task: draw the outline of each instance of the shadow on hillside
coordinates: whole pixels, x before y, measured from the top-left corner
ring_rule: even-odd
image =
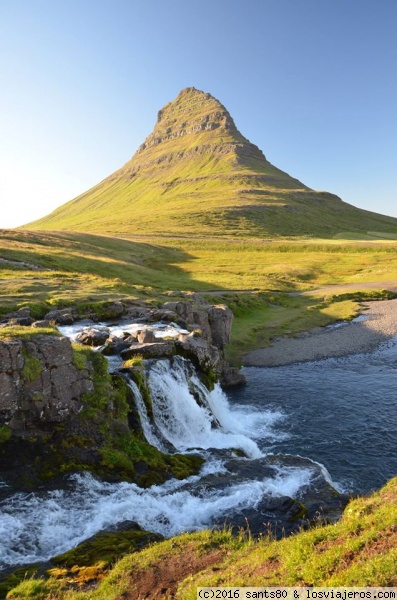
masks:
[[[1,266],[14,270],[17,278],[21,270],[32,270],[35,280],[44,279],[47,287],[51,279],[54,289],[58,286],[64,288],[68,274],[87,275],[90,279],[94,278],[111,280],[127,293],[145,288],[159,294],[168,290],[183,290],[202,291],[209,288],[208,284],[195,280],[180,265],[195,260],[193,256],[180,249],[160,245],[156,243],[137,242],[119,238],[78,233],[22,231],[16,230],[2,230],[0,233],[1,257],[10,263]],[[222,286],[216,286],[219,291],[223,290]]]

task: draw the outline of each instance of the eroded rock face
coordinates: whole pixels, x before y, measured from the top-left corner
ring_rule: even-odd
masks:
[[[225,305],[218,305],[214,306],[211,306],[208,311],[208,318],[212,336],[212,342],[222,351],[230,340],[231,330],[233,318],[233,314],[229,307]]]
[[[191,334],[186,335],[182,334],[178,338],[176,345],[177,352],[188,358],[201,369],[204,370],[211,369],[217,371],[221,362],[221,358],[218,348],[210,344],[204,339]]]
[[[84,393],[93,391],[94,386],[89,365],[82,369],[78,369],[73,362],[73,353],[70,341],[67,338],[37,334],[28,339],[5,340],[0,342],[0,425],[7,425],[14,434],[26,438],[36,435],[44,424],[60,422],[79,412],[82,406],[82,397]]]
[[[211,305],[203,298],[199,294],[193,293],[188,301],[174,301],[167,302],[162,306],[163,311],[175,314],[187,324],[190,329],[195,329],[200,330],[203,338],[209,343],[214,345],[222,351],[230,340],[231,329],[233,320],[233,312],[225,305]]]

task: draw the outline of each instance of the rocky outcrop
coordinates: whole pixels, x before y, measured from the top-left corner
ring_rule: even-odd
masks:
[[[82,406],[82,397],[84,393],[92,391],[94,387],[89,363],[82,369],[76,368],[70,341],[66,338],[56,336],[38,334],[26,339],[5,340],[0,342],[0,425],[5,425],[18,436],[29,437],[37,435],[44,424],[60,422],[79,412]]]
[[[189,359],[193,362],[197,368],[203,371],[210,369],[218,373],[222,362],[220,353],[217,347],[208,343],[206,340],[193,333],[180,335],[176,343],[176,352]]]
[[[4,326],[11,321],[21,325],[31,325],[35,328],[48,327],[52,322],[61,325],[70,325],[82,318],[89,318],[93,321],[114,321],[120,319],[136,319],[142,322],[142,329],[134,334],[126,333],[121,337],[111,336],[109,330],[102,325],[94,325],[78,334],[76,341],[84,345],[95,347],[104,346],[101,350],[106,356],[120,354],[125,361],[140,355],[143,359],[167,357],[178,354],[190,359],[200,369],[204,371],[212,370],[223,386],[239,385],[245,382],[245,377],[235,369],[231,368],[225,361],[225,349],[230,340],[233,313],[225,304],[211,305],[200,293],[190,292],[178,292],[179,298],[166,302],[160,308],[154,308],[140,301],[126,302],[114,301],[101,304],[95,307],[86,306],[84,310],[71,307],[60,309],[54,308],[46,314],[44,319],[34,322],[28,306],[5,316],[3,320]],[[180,336],[175,342],[157,339],[149,324],[157,321],[174,322],[191,333]]]
[[[18,489],[28,489],[43,481],[63,474],[80,471],[89,471],[111,481],[132,481],[144,487],[163,482],[172,477],[183,478],[197,472],[203,461],[202,457],[169,456],[150,446],[142,438],[140,424],[134,422],[132,393],[121,374],[109,374],[107,361],[100,353],[81,347],[72,347],[69,338],[44,334],[32,328],[22,337],[0,341],[0,470],[7,483]]]

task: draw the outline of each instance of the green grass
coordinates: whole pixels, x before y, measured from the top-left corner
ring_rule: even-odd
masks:
[[[1,235],[1,257],[15,262],[35,264],[45,270],[10,269],[7,265],[1,265],[2,290],[0,298],[0,313],[29,305],[37,318],[53,308],[76,305],[82,315],[89,309],[98,314],[106,314],[106,306],[116,298],[126,301],[141,300],[157,305],[169,300],[168,291],[173,290],[187,290],[203,292],[213,303],[228,303],[235,315],[229,359],[238,364],[242,353],[256,347],[266,345],[274,335],[291,335],[311,327],[325,325],[335,320],[350,318],[356,314],[359,307],[354,301],[368,298],[371,294],[381,298],[380,290],[397,279],[397,241],[306,240],[296,241],[283,240],[268,242],[258,239],[243,239],[147,238],[147,242],[78,233],[52,233],[2,230]],[[342,291],[308,295],[311,289],[324,286],[350,284],[358,290],[367,282],[377,286],[380,281],[378,291],[367,292],[365,297],[355,295],[341,296]],[[32,335],[33,329],[15,326],[11,328],[0,328],[0,337]],[[53,331],[40,329],[36,333],[49,333]]]

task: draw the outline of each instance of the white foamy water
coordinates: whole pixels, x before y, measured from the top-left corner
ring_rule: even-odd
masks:
[[[149,325],[137,322],[121,322],[120,324],[110,325],[102,322],[96,323],[87,319],[76,322],[72,325],[58,326],[60,332],[74,341],[79,333],[93,329],[102,330],[104,329],[109,331],[109,335],[120,337],[125,333],[134,334],[138,331],[148,330],[153,332],[156,338],[161,339],[167,337],[175,338],[180,334],[189,332],[172,322],[168,323],[158,322]]]
[[[18,494],[12,497],[1,507],[0,528],[0,567],[46,560],[75,546],[99,531],[113,524],[128,520],[136,521],[145,529],[163,534],[167,537],[186,531],[199,530],[205,528],[231,510],[245,509],[256,506],[265,494],[271,496],[296,495],[301,487],[310,484],[311,469],[287,468],[279,470],[276,476],[265,481],[246,481],[215,491],[208,491],[203,498],[183,488],[200,480],[198,476],[182,481],[172,480],[161,486],[154,486],[149,489],[142,489],[134,484],[124,483],[111,484],[98,481],[88,474],[70,476],[71,489],[52,491],[41,494]]]
[[[181,452],[194,448],[210,449],[234,448],[242,450],[248,458],[257,458],[264,456],[251,437],[264,438],[270,431],[271,425],[282,417],[282,413],[252,411],[231,408],[226,396],[218,384],[210,393],[196,376],[191,374],[191,364],[179,357],[174,360],[171,368],[168,360],[157,361],[150,370],[148,380],[152,399],[154,419],[163,436]]]

